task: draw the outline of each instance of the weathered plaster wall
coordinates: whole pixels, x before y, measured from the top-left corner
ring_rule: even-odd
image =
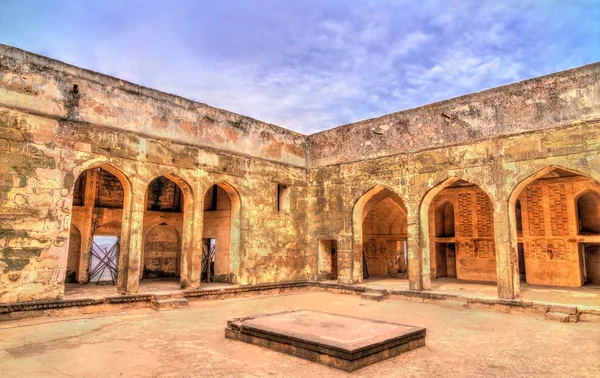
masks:
[[[100,127],[107,127],[134,133],[140,136],[173,141],[188,145],[226,151],[304,167],[306,163],[306,136],[250,118],[173,95],[164,93],[50,59],[8,46],[0,44],[0,96],[4,106],[55,119],[68,119]],[[98,144],[106,149],[119,149],[126,138],[126,134],[117,134],[112,140],[97,140]]]
[[[308,137],[310,167],[358,161],[403,153],[410,153],[443,146],[471,143],[487,139],[593,121],[600,118],[600,62],[590,65],[488,90],[358,122],[317,133]]]
[[[181,239],[176,229],[166,224],[160,224],[152,228],[146,235],[144,242],[144,255],[143,260],[144,262],[143,273],[145,277],[174,277],[179,275],[180,267],[180,257],[181,249],[180,247]]]
[[[460,178],[480,187],[489,196],[493,210],[493,238],[495,243],[496,273],[500,296],[507,297],[517,295],[519,286],[517,270],[516,237],[516,228],[510,203],[515,201],[523,187],[533,178],[554,166],[560,166],[580,173],[598,181],[600,177],[600,122],[581,123],[573,121],[575,125],[491,139],[471,144],[436,148],[412,154],[403,154],[357,162],[335,164],[311,168],[309,182],[312,205],[309,209],[309,251],[316,255],[318,239],[336,239],[338,243],[338,266],[340,280],[346,282],[360,282],[362,278],[362,256],[356,252],[357,237],[352,216],[359,199],[375,187],[386,187],[400,196],[407,208],[408,230],[409,277],[411,288],[429,288],[432,244],[429,238],[429,207],[433,199],[440,191]],[[316,257],[311,262],[316,265]]]
[[[371,207],[368,201],[390,191],[406,213],[409,284],[412,289],[430,288],[432,244],[429,235],[429,209],[435,195],[461,178],[479,187],[488,195],[493,209],[493,234],[499,297],[511,298],[519,294],[519,282],[514,204],[525,185],[557,166],[600,180],[600,63],[346,126],[307,137],[248,118],[138,86],[9,47],[0,45],[0,278],[0,302],[52,299],[62,297],[68,261],[71,218],[76,224],[78,198],[73,198],[76,177],[86,169],[100,167],[113,173],[123,187],[122,209],[104,209],[102,217],[108,217],[103,232],[121,232],[121,254],[118,289],[124,293],[136,292],[143,269],[145,240],[152,227],[164,222],[177,229],[181,239],[181,284],[186,287],[199,285],[205,208],[204,194],[216,183],[226,191],[231,201],[229,267],[233,283],[246,284],[317,278],[319,241],[336,240],[338,279],[342,282],[362,281],[363,220]],[[151,215],[145,206],[149,182],[163,175],[176,183],[183,193],[182,213]],[[284,207],[277,206],[278,187],[290,187]]]
[[[245,284],[307,278],[309,274],[305,257],[306,201],[306,178],[303,137],[279,128],[186,100],[140,87],[14,49],[1,46],[0,51],[0,277],[0,302],[52,299],[62,297],[67,267],[70,229],[75,209],[72,205],[75,180],[86,169],[96,167],[112,167],[124,188],[124,203],[118,221],[122,250],[128,251],[119,273],[119,292],[135,292],[143,269],[143,250],[147,229],[145,203],[147,186],[156,177],[166,175],[182,187],[186,203],[181,228],[183,268],[181,279],[185,287],[199,284],[201,241],[203,218],[203,194],[215,183],[225,183],[237,194],[239,206],[233,224],[236,230],[232,244],[231,268],[235,283]],[[285,183],[291,187],[291,210],[285,214],[276,211],[276,183]],[[238,133],[237,139],[219,140],[232,133]],[[73,84],[78,84],[78,94],[73,93]],[[156,124],[155,117],[168,119]]]

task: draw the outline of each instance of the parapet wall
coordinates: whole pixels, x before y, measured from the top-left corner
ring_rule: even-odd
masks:
[[[311,168],[326,165],[353,162],[404,153],[411,153],[433,148],[470,143],[498,137],[583,123],[600,119],[600,62],[589,65],[431,104],[346,125],[308,136],[309,150],[309,164]]]
[[[70,65],[8,46],[0,44],[0,104],[31,114],[86,123],[93,126],[108,127],[147,136],[191,145],[236,153],[302,167],[306,166],[306,137],[286,129],[180,97],[140,86],[112,77]]]

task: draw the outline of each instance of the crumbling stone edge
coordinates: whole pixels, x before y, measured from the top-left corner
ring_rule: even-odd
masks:
[[[547,319],[568,322],[600,322],[600,306],[578,306],[530,301],[465,297],[460,295],[425,291],[375,289],[346,284],[318,282],[312,281],[294,281],[288,282],[250,285],[237,287],[213,289],[192,289],[183,291],[184,297],[190,299],[215,300],[261,294],[274,294],[302,290],[310,290],[325,291],[337,294],[359,295],[365,293],[375,293],[384,294],[387,299],[443,305],[468,309],[476,309],[513,314],[525,314],[543,316]],[[11,303],[7,304],[0,304],[0,321],[13,319],[10,315],[17,313],[29,312],[31,317],[51,315],[53,310],[58,310],[70,308],[106,305],[124,305],[137,304],[143,307],[149,307],[152,300],[152,294],[137,294],[133,295],[120,295],[101,298],[73,299]],[[555,314],[561,315],[557,320]],[[20,318],[29,316],[22,314]]]

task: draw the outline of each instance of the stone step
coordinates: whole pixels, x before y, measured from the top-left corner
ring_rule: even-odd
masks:
[[[166,298],[168,299],[151,300],[151,307],[157,310],[167,310],[177,308],[187,307],[189,303],[188,303],[187,299],[183,298]]]
[[[364,293],[362,294],[361,295],[361,299],[368,300],[380,301],[384,300],[386,296],[385,294],[377,293]]]
[[[563,305],[552,305],[548,306],[548,312],[555,313],[561,313],[571,315],[575,315],[579,312],[577,312],[577,307],[573,306]]]
[[[568,314],[560,312],[547,312],[545,315],[545,319],[548,320],[563,322],[578,322],[578,316],[575,314]]]
[[[185,298],[185,293],[183,292],[160,292],[156,293],[152,293],[154,300],[173,299],[176,298],[178,299]]]

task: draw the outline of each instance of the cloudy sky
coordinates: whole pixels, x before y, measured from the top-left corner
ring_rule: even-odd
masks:
[[[0,42],[14,46],[160,90],[169,92],[308,134],[340,125],[586,64],[600,60],[600,0],[459,0],[379,0],[375,1],[343,0],[105,0],[101,1],[67,0],[59,1],[0,0]]]

